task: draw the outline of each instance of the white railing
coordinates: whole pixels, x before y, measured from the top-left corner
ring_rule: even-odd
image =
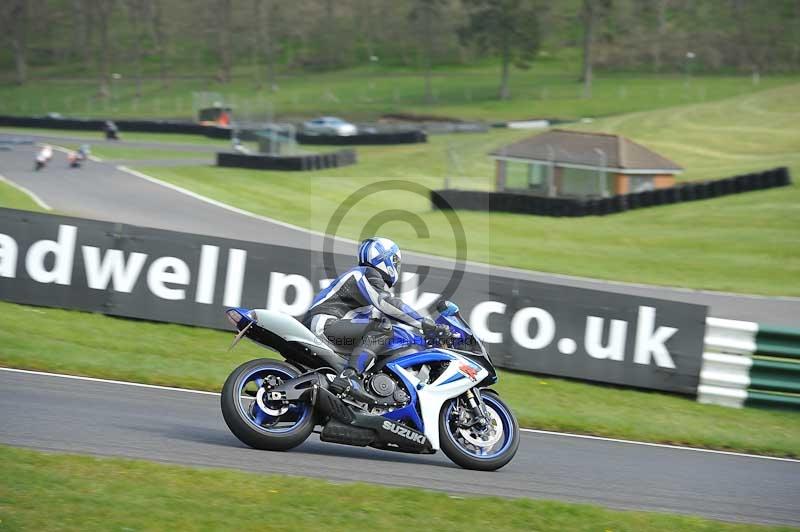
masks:
[[[698,402],[741,408],[747,397],[747,389],[750,384],[750,369],[752,365],[752,355],[756,350],[755,336],[758,331],[758,324],[753,322],[739,321],[709,317],[706,321],[706,329],[703,358],[698,389]]]

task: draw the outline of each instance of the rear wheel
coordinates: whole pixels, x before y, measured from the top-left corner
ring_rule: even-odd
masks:
[[[314,419],[311,406],[307,403],[277,404],[266,399],[266,392],[271,388],[299,376],[299,371],[291,365],[271,359],[256,359],[241,365],[232,372],[224,384],[221,396],[221,407],[224,420],[235,436],[244,443],[257,449],[281,451],[290,449],[304,442],[314,429]]]
[[[451,400],[443,405],[439,420],[440,444],[442,451],[454,462],[462,467],[475,470],[490,471],[498,469],[507,464],[516,454],[519,443],[519,428],[517,420],[510,409],[494,392],[483,392],[481,396],[486,409],[486,419],[481,423],[475,423],[470,413],[463,396]]]

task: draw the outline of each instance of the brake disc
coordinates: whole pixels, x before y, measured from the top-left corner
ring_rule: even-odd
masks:
[[[499,442],[503,435],[503,426],[498,414],[492,408],[487,408],[489,419],[486,427],[482,429],[478,429],[475,425],[465,428],[459,428],[458,430],[461,436],[468,442],[476,447],[485,448],[490,448]]]
[[[264,387],[260,387],[256,395],[256,402],[259,408],[266,413],[271,416],[276,417],[280,416],[286,413],[289,409],[289,405],[284,405],[278,409],[274,409],[267,405],[264,401],[264,394],[266,393],[266,389]]]

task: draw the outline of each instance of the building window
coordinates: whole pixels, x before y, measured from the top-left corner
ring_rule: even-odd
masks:
[[[614,194],[614,179],[613,175],[606,172],[601,172],[597,170],[592,170],[562,167],[561,170],[561,183],[558,195],[562,196],[583,197],[606,197]]]
[[[506,161],[505,180],[505,189],[526,190],[539,193],[545,191],[547,182],[548,168],[546,165],[516,161]]]
[[[654,176],[642,175],[638,175],[634,176],[629,176],[630,188],[630,192],[633,193],[642,192],[652,190],[655,188]]]

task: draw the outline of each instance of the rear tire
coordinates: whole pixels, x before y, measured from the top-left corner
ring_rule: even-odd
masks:
[[[239,440],[251,447],[262,450],[283,451],[296,447],[305,441],[313,431],[315,424],[311,405],[304,403],[302,412],[296,413],[297,421],[293,426],[279,430],[261,426],[253,418],[242,404],[241,397],[242,391],[255,375],[274,375],[285,381],[298,377],[300,373],[296,368],[286,363],[270,359],[257,359],[242,364],[231,373],[224,384],[221,395],[221,408],[224,420],[231,431]],[[258,408],[258,404],[250,406]]]
[[[450,416],[457,398],[452,399],[444,404],[440,413],[439,426],[439,432],[440,446],[445,455],[455,463],[463,468],[482,471],[494,471],[506,465],[516,454],[520,439],[518,422],[509,407],[493,391],[485,390],[480,393],[487,408],[493,410],[503,427],[502,442],[498,442],[496,451],[494,448],[484,456],[469,449],[460,438],[459,434],[454,434],[453,424]]]

